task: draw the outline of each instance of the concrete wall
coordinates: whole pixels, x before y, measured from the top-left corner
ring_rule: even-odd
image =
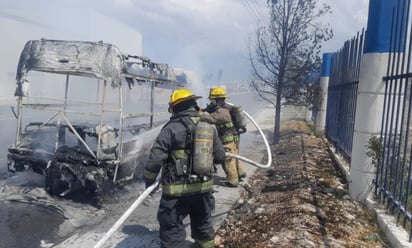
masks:
[[[368,25],[365,37],[365,44],[360,69],[354,131],[353,137],[352,156],[351,162],[349,190],[352,197],[359,201],[366,201],[373,187],[372,179],[374,179],[376,170],[372,163],[371,159],[367,154],[367,146],[369,138],[380,133],[383,108],[384,90],[385,88],[383,78],[386,74],[391,40],[392,15],[392,11],[401,1],[396,1],[374,0],[369,3]]]

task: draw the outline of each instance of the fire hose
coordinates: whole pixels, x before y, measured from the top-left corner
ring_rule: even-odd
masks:
[[[258,130],[265,144],[267,152],[267,156],[268,160],[266,164],[264,165],[258,163],[238,154],[226,153],[226,156],[232,157],[243,161],[261,168],[268,168],[271,166],[272,162],[272,157],[270,147],[266,138],[266,137],[263,132],[259,126],[255,121],[247,112],[243,110],[243,112]],[[234,104],[232,104],[227,102],[227,104],[232,105]]]
[[[98,243],[95,244],[94,248],[100,248],[110,237],[123,223],[140,204],[144,201],[146,197],[150,195],[151,192],[155,190],[158,186],[160,182],[160,177],[159,175],[155,182],[144,191],[126,211],[116,222],[105,234],[102,239],[100,239]]]
[[[148,196],[159,186],[160,180],[160,172],[159,175],[154,183],[145,190],[116,222],[105,234],[93,248],[100,248],[110,237],[123,223],[133,212],[145,199]],[[243,110],[243,112],[258,130],[264,141],[267,150],[267,154],[268,160],[265,166],[249,159],[238,154],[226,153],[226,156],[232,157],[243,161],[261,168],[269,168],[272,163],[272,157],[270,148],[265,135],[259,126],[251,116],[247,112]],[[228,103],[230,106],[234,104]]]

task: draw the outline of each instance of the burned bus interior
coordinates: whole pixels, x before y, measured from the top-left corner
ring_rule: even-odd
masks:
[[[52,195],[65,196],[75,192],[86,192],[99,193],[105,184],[121,184],[140,177],[135,168],[143,163],[144,153],[150,145],[150,139],[145,138],[144,134],[163,124],[168,119],[167,106],[167,97],[173,89],[187,85],[187,79],[184,72],[178,73],[167,64],[153,62],[147,57],[123,54],[115,45],[99,42],[52,40],[41,39],[28,41],[21,54],[17,69],[16,78],[17,87],[15,93],[18,105],[12,109],[17,120],[15,142],[8,149],[7,161],[8,171],[15,173],[29,169],[44,176],[46,190]]]

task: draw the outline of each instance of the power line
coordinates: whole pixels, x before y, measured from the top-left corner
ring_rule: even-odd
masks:
[[[254,6],[257,12],[258,14],[259,12],[260,17],[264,20],[266,24],[269,24],[270,23],[267,15],[263,14],[265,13],[262,9],[258,2],[256,1],[258,0],[250,0],[252,6]]]
[[[248,11],[253,17],[257,19],[258,23],[261,23],[262,21],[259,16],[260,15],[256,14],[254,10],[249,6],[249,2],[246,0],[241,0],[242,3]]]
[[[259,25],[265,26],[269,26],[269,24],[268,20],[263,13],[259,10],[258,5],[256,1],[254,2],[250,2],[247,0],[241,0],[241,1],[244,6],[253,17],[257,19]]]

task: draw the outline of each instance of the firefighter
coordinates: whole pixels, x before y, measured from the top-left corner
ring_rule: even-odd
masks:
[[[169,110],[172,114],[170,119],[161,130],[151,150],[144,172],[146,187],[150,186],[155,180],[161,170],[162,195],[157,215],[160,227],[159,231],[161,243],[161,247],[186,247],[186,239],[185,227],[182,222],[185,217],[190,216],[191,224],[191,235],[197,247],[214,247],[214,229],[211,220],[211,213],[215,206],[215,200],[212,192],[213,180],[212,175],[213,163],[224,163],[225,157],[225,151],[214,126],[206,123],[212,130],[210,142],[213,146],[211,160],[207,163],[210,168],[208,175],[196,175],[195,169],[205,165],[194,164],[192,156],[194,152],[193,145],[193,131],[199,121],[199,110],[196,100],[202,97],[194,95],[188,90],[183,87],[172,92],[169,103]]]
[[[230,112],[231,107],[224,101],[228,97],[224,89],[220,87],[211,88],[209,92],[209,98],[210,102],[204,110],[205,114],[201,114],[201,120],[215,125],[220,139],[224,147],[226,152],[237,154],[238,152],[238,145],[235,139],[236,133]],[[222,164],[226,175],[226,180],[225,185],[229,187],[237,187],[240,180],[246,177],[246,174],[242,163],[236,159],[227,156],[224,164]]]

